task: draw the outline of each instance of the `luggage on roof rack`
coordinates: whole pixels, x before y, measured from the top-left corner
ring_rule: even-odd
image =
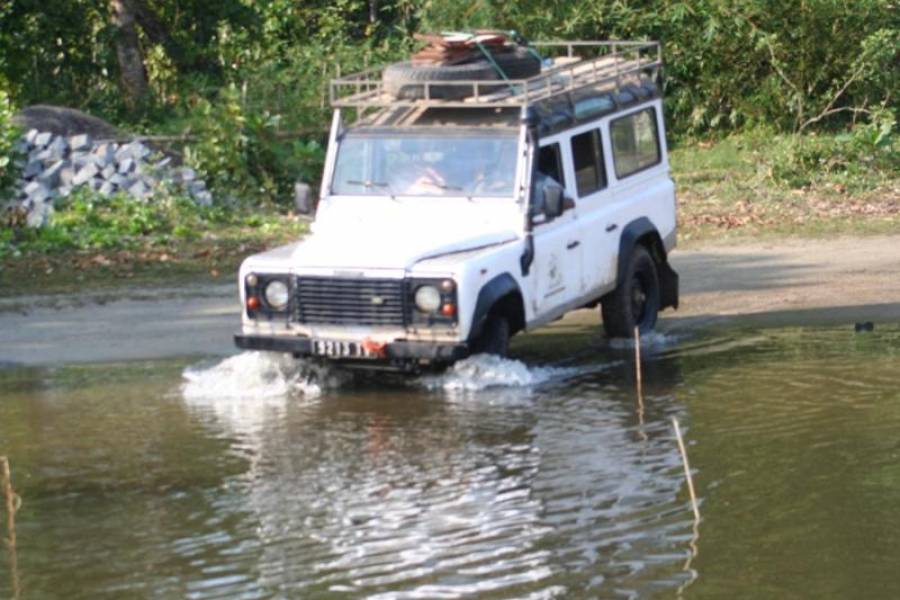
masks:
[[[474,68],[471,62],[457,65],[478,73],[471,79],[464,79],[465,75],[449,76],[442,70],[440,78],[429,79],[427,72],[415,78],[414,87],[397,85],[391,74],[392,65],[371,69],[332,80],[329,88],[331,104],[335,107],[370,109],[398,107],[497,108],[530,106],[585,92],[623,94],[628,86],[640,87],[657,80],[662,65],[661,50],[659,42],[627,41],[576,41],[572,42],[538,42],[531,45],[537,52],[552,55],[540,72],[531,77],[505,78],[499,75],[492,78],[482,64]],[[594,56],[577,56],[578,52]]]

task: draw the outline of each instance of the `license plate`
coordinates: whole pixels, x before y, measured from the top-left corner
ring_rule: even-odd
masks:
[[[312,351],[315,355],[333,358],[375,358],[374,354],[365,350],[361,343],[335,340],[314,339],[312,342]]]

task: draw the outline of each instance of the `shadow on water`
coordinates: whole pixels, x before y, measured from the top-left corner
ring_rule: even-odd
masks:
[[[529,336],[515,348],[523,362],[475,357],[443,375],[412,380],[353,377],[276,357],[247,353],[222,361],[191,365],[163,361],[57,369],[0,371],[0,454],[10,454],[25,504],[18,517],[19,567],[26,597],[179,596],[439,598],[670,597],[683,587],[685,596],[801,595],[805,585],[823,597],[847,597],[845,582],[862,577],[890,587],[900,526],[896,469],[898,406],[899,328],[879,328],[874,335],[856,335],[837,329],[740,331],[711,335],[663,335],[644,340],[644,401],[638,404],[633,383],[633,345],[610,345],[587,334]],[[676,415],[685,428],[703,516],[697,556],[692,558],[693,523],[670,419]],[[871,517],[883,531],[868,534],[880,554],[872,557],[852,536]],[[803,573],[803,583],[782,577],[785,572]],[[828,573],[812,570],[816,560],[826,560]],[[850,550],[867,559],[850,561]],[[846,492],[850,480],[859,494]]]

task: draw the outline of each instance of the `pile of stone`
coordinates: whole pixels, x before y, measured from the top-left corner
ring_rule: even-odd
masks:
[[[30,129],[19,142],[21,177],[12,207],[24,213],[28,226],[37,227],[47,224],[55,205],[71,194],[76,188],[87,187],[105,198],[120,193],[128,195],[136,201],[149,201],[160,185],[170,185],[191,197],[196,203],[206,206],[212,204],[212,196],[203,180],[190,168],[172,166],[170,157],[163,156],[137,140],[124,143],[94,140],[87,134],[64,136]]]

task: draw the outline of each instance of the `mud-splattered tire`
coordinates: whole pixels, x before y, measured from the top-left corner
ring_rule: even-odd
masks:
[[[602,298],[602,316],[604,329],[610,338],[632,338],[635,325],[643,333],[652,330],[656,324],[660,303],[660,290],[656,267],[652,257],[644,246],[636,246],[629,262],[626,273],[617,288]]]
[[[471,350],[472,355],[481,353],[494,355],[504,357],[508,355],[510,336],[511,338],[511,330],[509,320],[505,317],[501,315],[490,315],[484,325],[482,332],[472,345]]]

